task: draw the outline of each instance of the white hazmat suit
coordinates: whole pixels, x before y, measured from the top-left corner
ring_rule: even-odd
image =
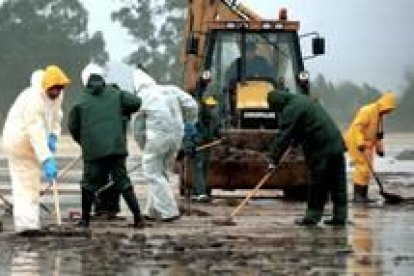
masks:
[[[149,189],[144,215],[152,218],[159,217],[163,220],[167,220],[178,216],[179,212],[171,186],[169,184],[167,172],[171,168],[181,144],[184,133],[184,122],[189,122],[194,123],[197,119],[198,110],[197,103],[190,95],[179,88],[171,85],[157,85],[155,81],[146,73],[139,69],[134,72],[133,80],[135,88],[138,95],[142,100],[142,106],[134,121],[134,136],[143,151],[142,160],[143,173],[145,178],[149,185]]]
[[[61,108],[63,93],[61,93],[57,99],[52,100],[47,97],[44,86],[51,87],[54,85],[60,85],[64,86],[69,83],[69,79],[61,71],[57,73],[56,65],[47,75],[43,70],[37,70],[32,74],[31,85],[20,93],[10,109],[6,119],[3,131],[3,147],[6,154],[7,154],[12,185],[13,201],[14,206],[13,213],[15,231],[20,232],[40,229],[40,215],[39,196],[42,172],[41,165],[45,160],[53,156],[48,146],[47,138],[49,134],[60,135],[61,128],[60,124],[63,114]]]

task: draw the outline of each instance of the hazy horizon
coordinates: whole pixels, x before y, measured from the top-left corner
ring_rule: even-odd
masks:
[[[283,0],[278,1],[270,0],[243,0],[245,4],[265,18],[275,18],[279,7],[287,7],[290,19],[301,21],[301,33],[317,31],[326,38],[326,55],[308,61],[304,64],[314,78],[319,72],[334,82],[349,80],[360,84],[365,83],[373,85],[382,90],[393,90],[398,92],[403,89],[404,75],[407,70],[414,68],[414,36],[410,35],[411,17],[414,6],[414,1],[396,0],[338,0],[334,1],[326,0],[309,0],[305,1],[295,0]],[[111,22],[110,13],[119,6],[118,1],[108,0],[102,0],[98,6],[94,0],[81,0],[90,13],[90,28],[92,32],[101,30],[107,43],[107,47],[112,63],[121,62],[128,54],[134,50],[133,38],[128,36],[126,31],[116,22]],[[308,43],[304,43],[304,55],[310,51]]]

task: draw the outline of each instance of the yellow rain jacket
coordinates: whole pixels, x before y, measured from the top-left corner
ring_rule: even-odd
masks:
[[[366,161],[367,159],[372,164],[372,160],[374,149],[378,153],[383,151],[383,144],[382,140],[383,130],[383,115],[392,111],[396,108],[396,98],[393,92],[387,92],[378,100],[370,104],[361,107],[345,135],[345,140],[348,151],[355,164],[355,168],[353,176],[353,180],[355,184],[363,186],[368,185],[370,177],[370,172],[369,167]],[[362,146],[365,147],[364,153],[360,152],[357,148]]]
[[[47,97],[45,90],[56,85],[66,86],[70,82],[67,76],[56,66],[48,66],[45,71],[41,70],[36,71],[32,74],[31,85],[20,93],[10,109],[6,119],[3,131],[3,147],[6,154],[7,154],[12,185],[13,203],[14,204],[13,213],[15,232],[21,232],[27,230],[33,230],[40,229],[40,221],[39,198],[41,179],[41,164],[48,158],[53,156],[48,147],[47,138],[49,133],[53,133],[59,136],[61,129],[60,123],[63,115],[61,108],[63,93],[61,93],[57,99],[52,100]]]

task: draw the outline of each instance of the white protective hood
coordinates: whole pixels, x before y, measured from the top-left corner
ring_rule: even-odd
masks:
[[[39,69],[37,70],[36,70],[32,73],[30,81],[31,87],[32,87],[39,90],[42,89],[42,81],[45,73],[44,70]]]
[[[152,88],[157,85],[156,81],[149,75],[140,69],[136,69],[133,73],[133,78],[134,86],[135,90],[139,93],[142,90],[147,88],[152,87]]]
[[[137,94],[142,100],[142,104],[140,110],[144,111],[153,110],[158,110],[158,111],[167,109],[167,105],[166,100],[163,96],[161,92],[161,88],[151,76],[140,69],[136,69],[133,73],[133,78],[134,88]]]
[[[165,138],[168,136],[176,137],[176,139],[181,140],[183,134],[184,122],[193,122],[197,119],[198,109],[196,101],[187,93],[176,86],[170,85],[158,85],[153,78],[138,68],[133,74],[133,79],[136,92],[143,102],[139,113],[146,116],[136,116],[142,121],[145,117],[146,137],[147,140],[159,135]],[[144,125],[137,120],[136,120],[136,125]],[[135,128],[136,132],[139,129]]]
[[[92,74],[98,75],[104,78],[105,78],[105,74],[104,70],[101,66],[91,63],[90,63],[82,70],[81,75],[82,83],[85,87],[86,86],[89,79]]]
[[[9,111],[3,129],[3,145],[6,152],[10,154],[36,159],[42,162],[51,155],[46,142],[46,137],[50,132],[60,136],[60,124],[63,114],[61,109],[61,105],[63,97],[63,92],[56,100],[52,100],[47,97],[41,85],[44,73],[42,70],[37,70],[32,73],[30,80],[31,84],[19,94]]]

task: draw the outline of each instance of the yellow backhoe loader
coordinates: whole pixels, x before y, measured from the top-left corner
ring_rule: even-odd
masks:
[[[276,14],[279,18],[272,20],[265,20],[245,6],[234,1],[218,0],[188,0],[185,30],[185,44],[182,52],[185,65],[185,81],[184,86],[199,102],[205,96],[214,95],[218,102],[218,111],[222,126],[221,133],[225,143],[210,148],[211,153],[208,176],[209,192],[213,189],[251,189],[267,170],[267,163],[264,157],[270,142],[277,134],[278,121],[277,114],[269,110],[266,99],[269,92],[275,89],[283,89],[293,93],[309,94],[309,76],[304,67],[304,60],[324,53],[325,40],[316,33],[299,36],[299,22],[289,20],[287,10],[283,8]],[[300,148],[296,148],[289,153],[275,175],[262,188],[283,190],[288,197],[304,197],[307,191],[308,171]],[[312,54],[308,57],[302,56],[300,41],[302,37],[312,37]],[[181,192],[191,185],[190,170],[181,170]],[[256,58],[251,60],[252,53]],[[184,178],[183,171],[188,173]]]

